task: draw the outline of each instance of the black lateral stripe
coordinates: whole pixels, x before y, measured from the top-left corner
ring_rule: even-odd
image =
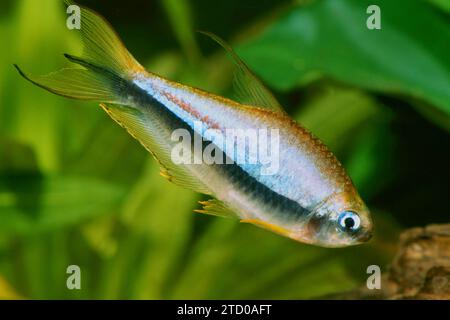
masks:
[[[272,210],[274,214],[279,213],[285,218],[295,221],[306,216],[311,213],[311,210],[302,206],[294,200],[290,199],[285,196],[278,193],[265,185],[252,176],[240,166],[236,164],[229,164],[221,165],[217,165],[224,175],[228,176],[234,185],[238,186],[239,189],[246,193],[251,195],[263,203]]]
[[[251,175],[236,163],[226,164],[213,164],[216,170],[220,172],[242,191],[246,192],[259,200],[275,212],[280,212],[284,218],[295,220],[307,216],[311,211],[307,208],[303,207],[298,203],[274,191]],[[139,99],[138,103],[143,106],[153,108],[154,113],[173,130],[178,129],[184,129],[188,131],[192,137],[197,134],[184,120],[180,118],[156,99],[145,91],[134,84],[132,84],[135,95]],[[209,141],[202,141],[202,150],[212,142]],[[220,151],[223,160],[227,158],[223,151]]]

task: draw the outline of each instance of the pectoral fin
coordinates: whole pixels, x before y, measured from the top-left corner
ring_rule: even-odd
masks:
[[[194,210],[195,212],[217,216],[229,218],[232,217],[237,217],[237,214],[229,208],[222,202],[219,200],[215,199],[211,199],[206,201],[202,201],[198,202],[204,207],[202,209]]]

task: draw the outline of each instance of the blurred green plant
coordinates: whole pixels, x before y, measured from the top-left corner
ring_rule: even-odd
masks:
[[[158,168],[146,151],[93,104],[66,100],[37,89],[21,79],[11,65],[16,62],[36,74],[55,70],[64,64],[61,52],[76,53],[80,48],[77,38],[64,27],[65,12],[61,1],[3,1],[0,5],[0,36],[8,47],[0,52],[0,298],[128,298],[145,299],[168,298],[313,298],[352,288],[366,280],[366,266],[371,264],[386,265],[393,253],[399,229],[414,223],[429,223],[449,218],[442,200],[448,192],[448,155],[441,152],[450,146],[448,133],[438,126],[448,127],[450,107],[449,64],[450,24],[442,1],[410,1],[377,1],[382,9],[382,31],[369,31],[365,26],[367,2],[354,0],[314,1],[295,3],[233,0],[218,3],[207,1],[138,1],[130,16],[117,16],[117,8],[123,8],[121,0],[102,4],[79,1],[97,9],[111,20],[134,54],[140,57],[149,69],[171,79],[231,96],[232,67],[223,51],[203,38],[197,38],[193,30],[226,30],[226,36],[240,35],[239,53],[276,93],[293,117],[325,141],[343,162],[373,212],[376,228],[375,238],[368,245],[341,249],[324,249],[301,244],[235,221],[193,214],[199,195],[172,185],[158,175]],[[69,291],[66,287],[66,267],[72,264],[80,265],[82,272],[82,291]]]
[[[422,1],[401,0],[397,1],[380,1],[382,20],[382,30],[376,31],[366,28],[365,23],[368,16],[365,9],[373,2],[357,0],[342,1],[322,0],[308,6],[297,7],[287,12],[257,37],[241,46],[238,52],[271,86],[285,91],[301,84],[306,84],[320,77],[327,76],[364,89],[407,95],[425,100],[446,114],[450,114],[450,76],[449,47],[450,32],[448,21]]]

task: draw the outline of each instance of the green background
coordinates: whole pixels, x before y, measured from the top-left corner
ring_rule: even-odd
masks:
[[[173,80],[232,97],[232,65],[220,48],[195,30],[211,31],[226,39],[275,94],[291,115],[323,140],[343,163],[372,212],[375,223],[375,236],[367,245],[338,249],[327,249],[304,245],[237,221],[194,214],[201,196],[170,184],[158,174],[158,168],[147,152],[95,104],[68,100],[52,95],[25,82],[12,67],[13,62],[32,74],[44,74],[66,65],[62,53],[79,53],[80,44],[75,31],[67,31],[65,8],[60,0],[2,0],[0,4],[0,213],[0,298],[112,298],[141,299],[314,298],[352,289],[365,283],[367,265],[378,264],[384,270],[394,255],[399,234],[405,228],[449,221],[450,37],[450,2],[445,0],[327,0],[305,1],[233,0],[224,1],[178,0],[80,1],[107,17],[136,58],[150,70]],[[66,267],[72,264],[81,266],[82,290],[69,291],[66,287]],[[368,4],[378,4],[381,9],[381,30],[367,30]]]

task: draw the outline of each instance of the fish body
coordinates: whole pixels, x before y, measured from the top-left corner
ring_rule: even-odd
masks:
[[[140,142],[158,161],[162,169],[161,174],[176,184],[212,196],[212,200],[203,202],[204,208],[200,212],[224,216],[232,216],[301,242],[330,247],[339,247],[365,242],[371,237],[372,225],[369,213],[341,164],[325,145],[276,106],[269,94],[256,80],[257,94],[253,94],[261,104],[245,104],[171,81],[147,71],[135,61],[103,18],[88,9],[82,9],[82,36],[85,47],[85,54],[82,58],[66,55],[69,60],[83,67],[83,69],[65,69],[45,77],[28,77],[19,69],[22,75],[35,84],[57,94],[72,98],[99,101],[106,112]],[[271,152],[276,154],[276,170],[267,175],[268,163],[249,161],[251,146],[238,149],[234,140],[231,148],[222,140],[213,139],[218,136],[226,137],[227,132],[235,131],[272,133],[261,140],[259,136],[253,142],[257,151],[270,139]],[[214,159],[223,159],[223,162],[205,161],[196,155],[196,139],[200,141],[201,156],[208,147],[214,149]],[[178,147],[189,153],[187,162],[174,163],[174,150]],[[192,139],[174,139],[174,133],[180,130]],[[252,78],[242,61],[236,60],[240,70]]]

